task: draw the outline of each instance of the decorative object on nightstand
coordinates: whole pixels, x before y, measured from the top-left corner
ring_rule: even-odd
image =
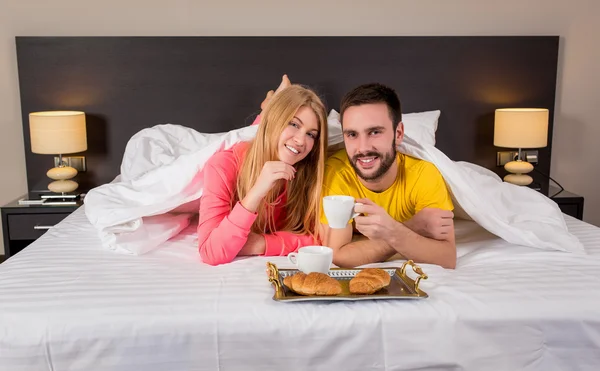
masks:
[[[59,161],[58,165],[47,172],[47,176],[55,181],[48,184],[48,189],[53,192],[64,195],[66,193],[75,191],[78,187],[78,183],[71,179],[77,175],[78,171],[74,168],[70,166],[66,166],[62,159],[63,154],[77,153],[87,150],[86,123],[84,112],[76,111],[46,111],[30,113],[29,118],[31,146],[31,152],[39,154],[44,154],[59,155]]]
[[[522,149],[527,148],[542,148],[547,146],[549,109],[540,108],[504,108],[495,110],[494,145],[498,147],[513,148],[518,148],[518,154],[516,160],[506,163],[504,167],[510,173],[504,177],[504,181],[518,185],[528,185],[532,183],[533,178],[526,174],[533,170],[533,165],[522,157]]]

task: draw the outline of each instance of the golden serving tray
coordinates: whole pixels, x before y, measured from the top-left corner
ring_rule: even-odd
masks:
[[[362,269],[352,269],[334,268],[330,270],[328,274],[340,282],[342,289],[342,294],[333,296],[300,295],[292,291],[283,284],[283,280],[286,276],[295,274],[300,271],[296,269],[278,269],[274,263],[267,262],[267,273],[270,281],[273,285],[275,290],[273,300],[285,302],[306,301],[334,301],[343,300],[347,301],[393,299],[418,299],[427,298],[428,294],[423,291],[419,288],[419,284],[422,279],[427,279],[428,277],[419,266],[415,264],[411,259],[404,263],[400,269],[396,268],[383,268],[391,277],[390,285],[371,295],[362,295],[350,294],[349,289],[349,281]],[[418,275],[415,280],[411,279],[406,273],[407,266],[411,266],[414,273]]]

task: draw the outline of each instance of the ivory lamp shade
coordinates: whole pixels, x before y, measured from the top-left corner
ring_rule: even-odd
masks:
[[[47,111],[45,112],[35,112],[29,114],[29,119],[31,146],[31,152],[39,154],[64,154],[81,152],[87,150],[86,126],[85,113],[77,111]]]
[[[494,145],[498,147],[513,148],[542,148],[547,146],[549,113],[548,109],[532,108],[505,108],[495,110]]]

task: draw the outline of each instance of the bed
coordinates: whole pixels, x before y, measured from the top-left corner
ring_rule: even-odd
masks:
[[[245,258],[225,266],[211,267],[201,264],[195,246],[195,228],[189,228],[156,251],[140,256],[118,255],[101,247],[82,210],[78,210],[39,240],[0,266],[0,369],[5,370],[282,370],[416,370],[595,370],[600,362],[600,229],[567,216],[569,228],[583,241],[589,256],[539,251],[506,243],[471,222],[457,221],[458,266],[455,271],[432,266],[422,266],[430,278],[421,284],[430,297],[425,300],[397,302],[282,303],[271,300],[274,293],[265,273],[266,261],[291,269],[285,258]],[[389,262],[384,266],[400,266],[400,262]]]
[[[567,226],[585,247],[585,255],[549,251],[511,244],[493,235],[469,220],[456,221],[458,261],[455,271],[431,265],[422,265],[429,278],[420,285],[430,296],[424,300],[309,303],[283,303],[272,300],[274,292],[264,268],[269,261],[281,268],[292,268],[284,257],[241,258],[228,265],[211,267],[200,262],[194,223],[154,251],[138,256],[119,254],[105,249],[85,214],[85,205],[0,266],[0,370],[306,370],[595,370],[600,363],[600,229],[565,215]],[[467,161],[497,171],[493,143],[493,110],[500,105],[554,107],[558,37],[198,38],[17,38],[17,46],[24,124],[27,112],[46,109],[79,109],[89,112],[92,140],[87,158],[91,171],[82,175],[81,184],[107,183],[117,176],[127,137],[158,122],[174,122],[210,133],[248,125],[264,93],[283,71],[320,90],[331,108],[346,89],[366,80],[385,80],[402,91],[405,113],[439,108],[442,112],[435,145],[455,160]],[[42,157],[26,153],[29,188],[34,191],[40,181]],[[540,149],[540,167],[549,169],[551,149]],[[395,260],[375,266],[399,267],[404,261]],[[225,103],[235,101],[234,109],[226,110]],[[536,178],[544,189],[548,180]],[[24,125],[26,149],[28,128]]]

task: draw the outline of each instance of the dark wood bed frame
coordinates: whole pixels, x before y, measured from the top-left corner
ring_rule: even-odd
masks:
[[[493,146],[494,109],[502,107],[542,107],[550,109],[549,146],[539,150],[539,170],[549,174],[550,165],[559,40],[557,36],[483,37],[16,37],[16,44],[28,183],[28,190],[45,189],[47,183],[46,172],[53,164],[52,156],[34,155],[30,149],[28,114],[33,111],[50,110],[81,110],[87,114],[88,150],[81,155],[86,156],[88,171],[77,176],[83,190],[112,180],[118,175],[123,152],[130,137],[141,129],[158,124],[169,123],[192,127],[203,132],[222,132],[251,123],[266,92],[277,86],[283,73],[288,73],[292,81],[310,86],[322,96],[329,109],[337,109],[344,93],[358,84],[375,81],[391,85],[399,93],[404,113],[438,109],[442,112],[437,133],[437,146],[453,160],[474,162],[503,175],[505,170],[496,166],[496,152],[502,149]],[[548,180],[536,174],[534,180],[547,190]]]

